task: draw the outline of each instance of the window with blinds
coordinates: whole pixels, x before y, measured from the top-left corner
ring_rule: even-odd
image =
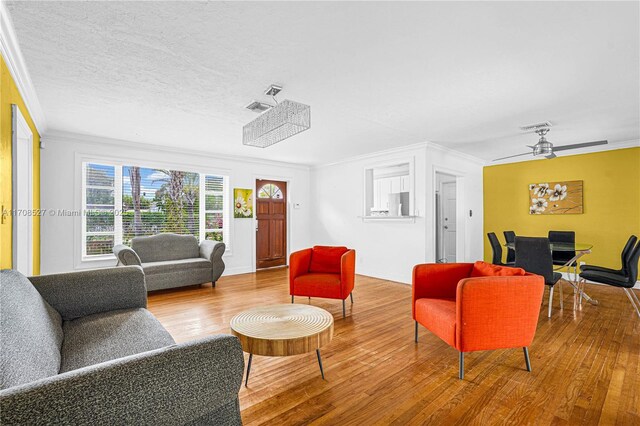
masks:
[[[187,171],[151,168],[129,165],[115,165],[84,163],[83,168],[83,247],[83,257],[110,255],[115,244],[130,244],[133,237],[151,235],[168,232],[194,236],[200,240],[205,239],[225,241],[228,236],[227,209],[227,177]]]

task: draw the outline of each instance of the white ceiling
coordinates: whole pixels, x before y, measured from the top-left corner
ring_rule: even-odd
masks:
[[[48,123],[52,129],[162,145],[309,164],[329,162],[356,155],[427,141],[435,142],[484,159],[520,153],[537,140],[536,134],[520,134],[519,126],[548,120],[555,124],[547,139],[558,145],[604,139],[614,144],[640,138],[640,23],[638,2],[495,2],[367,3],[279,2],[7,2],[18,39]],[[280,97],[312,105],[312,129],[266,149],[242,146],[242,126],[257,116],[243,107],[253,99],[268,100],[262,91],[272,82],[285,86]]]

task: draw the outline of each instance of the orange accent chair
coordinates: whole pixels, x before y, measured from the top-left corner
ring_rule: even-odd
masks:
[[[412,311],[415,322],[415,342],[418,342],[418,323],[422,325],[451,346],[459,351],[459,378],[464,379],[464,352],[523,347],[527,371],[531,371],[528,349],[535,335],[545,283],[543,277],[528,273],[520,268],[503,267],[482,262],[475,263],[421,264],[413,268],[412,303]]]
[[[353,304],[353,297],[352,292],[354,288],[355,270],[355,250],[345,247],[315,246],[314,247],[295,252],[290,255],[290,271],[289,276],[291,300],[294,304],[294,296],[318,297],[336,299],[342,299],[343,319],[345,315],[345,298],[350,297]]]

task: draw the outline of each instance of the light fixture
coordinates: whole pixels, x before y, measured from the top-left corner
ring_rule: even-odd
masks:
[[[264,93],[272,97],[276,103],[276,105],[268,109],[255,119],[247,124],[243,128],[243,145],[265,148],[297,134],[310,128],[310,106],[289,100],[284,100],[278,104],[274,96],[281,91],[282,87],[275,85],[271,85]],[[256,108],[252,110],[260,110]]]

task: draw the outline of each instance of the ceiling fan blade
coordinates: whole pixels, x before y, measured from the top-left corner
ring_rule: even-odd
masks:
[[[551,154],[545,156],[545,158],[550,159],[552,159],[557,157],[555,153],[552,152]]]
[[[583,143],[569,145],[559,146],[555,146],[553,147],[553,151],[560,151],[574,149],[600,145],[608,144],[608,140],[600,140],[602,141],[598,141]]]
[[[530,155],[533,153],[530,152],[526,153],[520,154],[504,157],[492,160],[493,161],[497,161],[512,158],[526,155]]]

